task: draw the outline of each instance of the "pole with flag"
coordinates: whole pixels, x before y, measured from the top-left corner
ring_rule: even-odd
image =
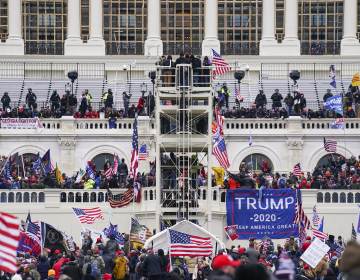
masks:
[[[229,64],[223,59],[219,53],[218,53],[213,49],[211,49],[212,53],[212,63],[215,68],[213,71],[213,79],[217,78],[215,77],[223,75],[228,72],[231,71],[231,68]]]

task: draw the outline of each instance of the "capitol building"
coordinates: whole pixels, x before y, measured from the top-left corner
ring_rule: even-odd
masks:
[[[353,107],[355,116],[345,118],[342,130],[332,126],[339,118],[332,116],[305,117],[299,113],[285,118],[264,116],[239,117],[231,113],[241,107],[273,110],[271,96],[277,89],[284,99],[298,91],[306,98],[306,113],[324,110],[324,95],[328,92],[345,97],[360,68],[360,1],[356,0],[64,0],[0,0],[0,96],[7,91],[11,99],[11,108],[27,108],[29,87],[37,95],[37,112],[51,107],[53,90],[62,97],[67,90],[75,95],[79,106],[87,89],[92,95],[91,110],[100,112],[97,117],[75,117],[71,114],[39,118],[36,127],[0,125],[0,156],[6,158],[16,154],[26,162],[50,150],[52,163],[68,176],[75,176],[92,161],[102,173],[104,164],[116,155],[131,167],[135,119],[126,115],[118,116],[111,123],[104,107],[104,92],[113,91],[113,110],[122,111],[127,106],[138,106],[138,99],[147,95],[145,110],[137,117],[138,145],[147,147],[147,158],[139,162],[138,170],[146,176],[146,184],[141,187],[141,202],[118,208],[110,208],[106,188],[95,189],[56,187],[1,188],[0,193],[1,209],[25,219],[29,211],[34,220],[43,220],[69,233],[79,242],[82,227],[74,216],[72,207],[87,208],[100,206],[105,214],[104,220],[97,222],[93,227],[100,231],[111,221],[122,232],[128,232],[130,217],[136,216],[141,223],[158,232],[163,221],[171,225],[182,219],[193,221],[211,232],[225,243],[232,244],[223,230],[226,225],[226,188],[213,182],[214,170],[221,165],[213,153],[212,123],[214,112],[213,102],[226,84],[229,92],[223,111],[223,132],[229,163],[225,177],[238,172],[243,163],[251,168],[251,175],[264,173],[264,161],[271,176],[289,174],[298,163],[310,185],[313,172],[336,158],[354,159],[358,176],[351,185],[322,188],[303,188],[302,193],[304,210],[310,216],[315,204],[320,215],[325,217],[325,231],[336,236],[340,235],[349,241],[352,224],[357,224],[360,200],[360,105],[354,99],[349,107]],[[213,57],[213,49],[232,67],[225,74],[214,76],[211,70],[198,72],[189,65],[166,68],[162,62],[169,55],[175,61],[181,53],[190,54],[202,60]],[[337,142],[336,152],[330,154],[323,147],[326,138]],[[268,103],[262,106],[254,104],[260,90],[265,94]],[[125,188],[112,188],[114,194],[124,194]],[[149,109],[150,94],[154,99],[154,110]],[[203,171],[206,175],[202,182],[198,180]],[[76,72],[76,77],[72,79],[68,72]],[[130,96],[126,105],[124,92]],[[236,94],[244,98],[239,102]]]

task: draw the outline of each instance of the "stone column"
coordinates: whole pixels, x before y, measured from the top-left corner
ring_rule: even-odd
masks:
[[[220,54],[220,42],[218,39],[218,0],[205,0],[204,7],[205,11],[204,16],[204,39],[202,45],[202,56],[208,56],[212,55],[211,49],[215,49]]]
[[[103,2],[100,0],[90,0],[89,14],[90,36],[87,44],[89,47],[87,51],[88,55],[101,56],[105,55],[105,42],[103,38]]]
[[[262,1],[262,38],[260,42],[260,55],[263,56],[273,56],[277,54],[277,42],[275,39],[275,0],[265,0],[267,1]]]
[[[83,43],[81,39],[81,31],[80,24],[81,26],[80,18],[81,20],[80,0],[68,0],[67,19],[67,39],[65,40],[64,51],[64,55],[80,55],[84,52]]]
[[[161,29],[160,25],[161,19],[161,15],[160,0],[148,0],[147,3],[147,39],[145,40],[144,51],[144,56],[161,56],[163,53],[163,44],[161,38]]]
[[[5,43],[0,43],[0,51],[1,55],[24,55],[24,42],[22,36],[22,0],[8,0],[8,38]]]
[[[360,50],[360,46],[359,41],[357,37],[357,0],[344,0],[344,5],[343,28],[343,38],[341,42],[341,55],[358,55]]]
[[[60,146],[61,156],[61,162],[59,165],[61,172],[68,174],[72,174],[76,169],[75,162],[75,157],[76,139],[73,137],[61,137],[57,140]]]
[[[282,46],[281,51],[283,55],[296,56],[300,56],[300,42],[298,38],[298,0],[285,0],[285,36],[283,41],[281,45]]]

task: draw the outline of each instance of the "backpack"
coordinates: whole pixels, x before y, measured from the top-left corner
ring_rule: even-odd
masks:
[[[97,259],[95,259],[91,262],[90,266],[91,264],[91,276],[96,277],[94,278],[98,278],[98,277],[100,274],[98,266],[98,262]]]

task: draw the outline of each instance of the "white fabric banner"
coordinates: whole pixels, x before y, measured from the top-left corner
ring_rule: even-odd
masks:
[[[41,127],[40,121],[39,118],[3,118],[0,120],[1,128],[10,129],[36,129],[40,127]]]

